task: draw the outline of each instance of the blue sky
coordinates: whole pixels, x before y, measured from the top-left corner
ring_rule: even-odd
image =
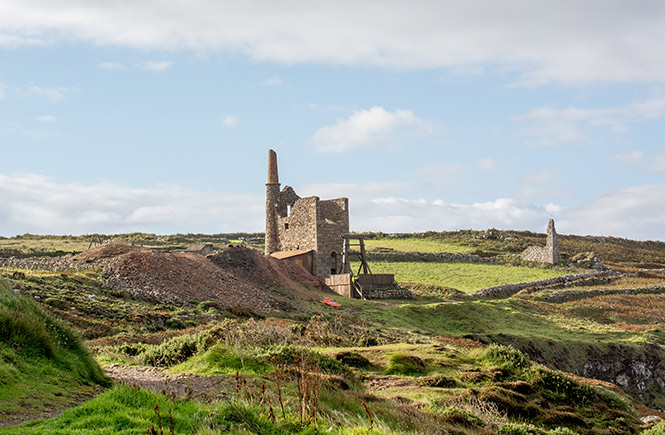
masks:
[[[400,232],[486,228],[544,230],[548,217],[556,218],[558,232],[665,240],[665,4],[658,1],[541,1],[285,2],[167,1],[95,2],[72,0],[57,2],[4,0],[0,7],[0,236],[30,233],[74,234],[140,231],[160,233],[262,231],[267,150],[278,151],[281,183],[291,185],[303,196],[350,197],[351,230]]]

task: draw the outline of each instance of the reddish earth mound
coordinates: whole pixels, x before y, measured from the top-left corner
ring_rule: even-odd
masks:
[[[111,258],[130,252],[145,251],[146,249],[141,247],[119,243],[113,243],[111,244],[106,244],[92,248],[72,257],[70,261],[84,263],[92,263]]]
[[[125,253],[106,261],[103,273],[104,278],[103,285],[107,287],[122,290],[134,297],[147,299],[162,303],[181,304],[191,301],[214,301],[225,307],[240,307],[259,312],[267,312],[279,310],[294,310],[298,308],[289,298],[314,300],[319,297],[311,290],[321,290],[327,287],[295,263],[264,256],[258,252],[247,248],[233,247],[208,258],[194,253],[168,253],[144,250]]]
[[[231,246],[221,251],[208,257],[214,264],[238,277],[245,282],[250,283],[262,288],[269,288],[281,291],[286,295],[296,295],[300,298],[314,300],[321,299],[315,294],[310,290],[325,291],[331,291],[328,287],[298,264],[288,260],[282,260],[269,256],[265,256],[258,251],[248,248],[235,246]]]

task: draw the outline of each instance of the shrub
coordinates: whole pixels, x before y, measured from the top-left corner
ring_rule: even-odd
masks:
[[[370,367],[371,363],[368,359],[357,353],[348,351],[346,352],[342,352],[335,355],[336,360],[337,360],[348,366],[362,369]]]
[[[411,376],[420,375],[426,373],[427,369],[425,362],[419,357],[402,353],[396,353],[390,356],[388,369],[385,373],[390,374],[413,375]]]
[[[157,366],[171,366],[182,362],[196,354],[205,351],[214,345],[217,341],[214,330],[210,330],[194,334],[177,336],[165,341],[159,345],[155,346],[147,346],[137,357],[145,363]],[[141,345],[134,345],[138,351]]]
[[[580,435],[576,432],[571,429],[564,427],[557,427],[557,428],[550,430],[546,431],[546,435]]]
[[[535,426],[531,424],[510,422],[502,425],[498,431],[498,434],[503,435],[546,435],[546,432],[542,429]]]
[[[546,397],[551,400],[578,403],[587,403],[591,402],[597,398],[597,394],[592,387],[565,376],[560,372],[555,371],[543,368],[538,368],[532,372],[532,383],[535,387],[544,391]]]
[[[270,349],[265,355],[266,362],[276,365],[295,366],[300,363],[303,358],[307,360],[318,362],[320,369],[323,373],[334,374],[348,374],[349,370],[347,366],[333,358],[327,355],[316,352],[306,349],[291,345],[279,346]]]
[[[429,387],[446,388],[460,388],[463,384],[459,381],[452,377],[440,374],[436,374],[431,376],[422,378],[420,380],[421,385]]]
[[[523,353],[511,346],[502,345],[493,343],[483,349],[481,358],[490,363],[491,364],[495,364],[503,366],[510,365],[516,369],[525,369],[531,366],[531,362],[525,357]]]
[[[652,427],[641,432],[641,435],[665,435],[665,421],[660,421],[653,425]]]

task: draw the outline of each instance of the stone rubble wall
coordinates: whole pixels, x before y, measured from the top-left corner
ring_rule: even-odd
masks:
[[[61,272],[74,270],[78,271],[83,270],[89,270],[101,267],[99,263],[80,263],[71,261],[68,257],[31,257],[25,258],[9,257],[7,258],[0,258],[0,268],[8,268],[30,270],[37,270],[57,272]]]
[[[538,281],[500,285],[482,289],[472,294],[472,296],[487,297],[508,297],[524,290],[529,290],[531,292],[545,288],[550,288],[555,285],[567,286],[575,284],[588,279],[595,279],[612,276],[614,272],[595,272],[580,274],[560,276]]]
[[[381,252],[371,251],[366,253],[366,257],[368,261],[403,262],[462,262],[485,263],[502,263],[498,259],[490,257],[483,257],[471,254],[451,253],[424,253],[410,252],[406,253],[402,252]]]
[[[646,287],[625,289],[597,289],[589,290],[569,291],[557,292],[543,297],[543,300],[553,303],[561,303],[579,299],[599,296],[616,295],[624,294],[626,295],[649,294],[656,294],[665,293],[665,286],[654,286],[650,287]]]
[[[338,198],[335,199],[319,201],[317,205],[317,216],[316,229],[317,245],[315,254],[314,271],[314,275],[325,276],[334,272],[338,274],[341,270],[343,244],[343,240],[342,236],[349,233],[349,211],[347,198]]]
[[[363,289],[364,296],[368,299],[414,299],[416,298],[414,294],[408,290],[400,288],[387,288],[383,289]]]
[[[520,255],[523,260],[529,261],[545,263],[553,263],[551,259],[551,248],[546,246],[547,247],[530,246]]]

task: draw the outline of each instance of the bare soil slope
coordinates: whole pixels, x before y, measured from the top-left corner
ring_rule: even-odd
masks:
[[[230,272],[243,281],[259,287],[285,291],[300,298],[310,300],[319,299],[319,297],[310,290],[331,291],[328,287],[298,264],[288,260],[282,260],[269,256],[265,256],[253,249],[236,246],[231,246],[209,257],[210,261],[226,271]]]
[[[133,250],[104,261],[103,285],[107,287],[122,290],[134,297],[170,304],[182,304],[192,301],[214,301],[224,307],[245,308],[255,312],[290,311],[300,308],[295,300],[302,299],[314,300],[319,296],[311,290],[325,290],[325,286],[301,267],[291,262],[264,256],[257,251],[248,248],[232,247],[208,258],[194,253],[168,253],[146,250]]]
[[[93,263],[97,262],[131,252],[147,251],[145,248],[121,243],[114,243],[110,244],[104,244],[84,251],[72,257],[70,261],[81,263]]]

